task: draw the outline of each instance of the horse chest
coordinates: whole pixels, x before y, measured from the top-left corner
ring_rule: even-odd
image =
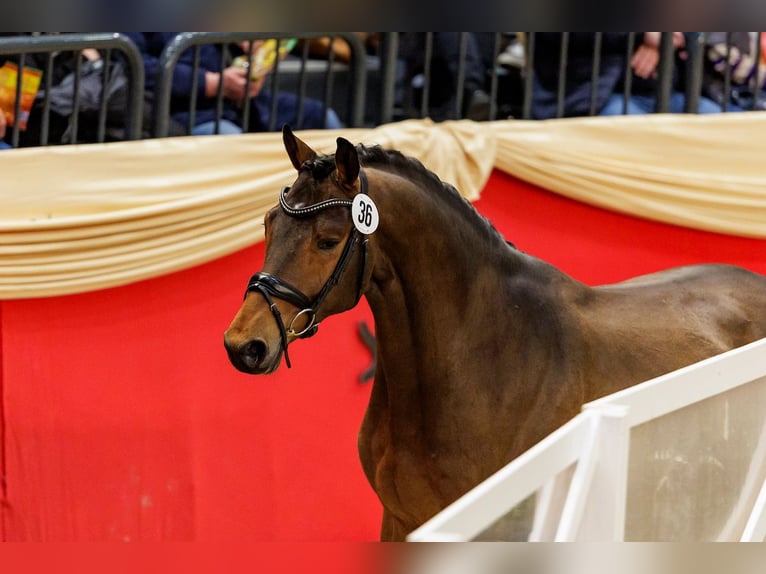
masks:
[[[370,483],[387,511],[411,528],[417,527],[472,487],[487,475],[486,462],[478,456],[479,448],[466,453],[464,449],[455,449],[453,445],[437,443],[426,448],[427,442],[421,434],[413,432],[407,435],[400,434],[402,425],[390,424],[388,417],[383,417],[375,427],[367,425],[360,436],[360,452],[362,463]]]
[[[466,480],[467,475],[474,475],[465,466],[448,462],[433,454],[409,447],[397,449],[388,448],[375,463],[372,484],[385,509],[404,524],[409,524],[411,529],[421,524],[457,498],[472,485],[471,479]]]

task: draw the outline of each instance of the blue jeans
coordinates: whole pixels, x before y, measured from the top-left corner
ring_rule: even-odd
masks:
[[[627,110],[627,114],[645,114],[654,112],[656,104],[656,100],[653,96],[639,95],[633,95],[628,99]],[[622,94],[613,94],[609,99],[599,114],[603,116],[616,115],[622,115],[624,108],[624,98]],[[722,108],[711,99],[704,97],[699,97],[698,113],[703,114],[722,112]],[[670,100],[669,113],[680,113],[684,112],[685,96],[682,92],[672,92]]]
[[[287,92],[276,92],[276,113],[275,130],[281,130],[284,124],[289,124],[294,130],[307,129],[338,129],[343,127],[342,123],[333,109],[329,107],[325,110],[323,102],[313,98],[304,98],[303,103],[303,109],[299,119],[298,98],[295,94]],[[264,90],[253,99],[253,110],[257,110],[256,115],[260,118],[265,130],[267,125],[270,117],[272,102],[274,97],[272,93]]]
[[[233,135],[242,133],[243,128],[231,121],[226,119],[221,119],[219,123],[219,129],[218,133],[221,135]],[[191,134],[196,136],[199,135],[212,135],[216,133],[215,128],[216,121],[208,121],[197,125],[192,129]]]
[[[219,123],[219,134],[224,135],[231,135],[243,133],[242,127],[232,121],[225,119],[221,119]],[[192,130],[191,135],[211,135],[215,134],[215,121],[209,121],[196,125]],[[330,109],[327,112],[327,129],[338,129],[343,127],[334,110]],[[277,129],[281,129],[281,125],[277,124]]]
[[[287,92],[277,92],[276,97],[275,120],[274,124],[275,130],[281,130],[283,125],[288,124],[294,129],[341,129],[343,125],[335,111],[331,108],[324,109],[323,102],[312,98],[305,98],[300,111],[298,98],[295,94]],[[271,109],[274,98],[271,92],[261,91],[251,102],[251,113],[249,125],[249,131],[266,131],[269,126],[268,120],[271,114]],[[242,133],[243,129],[239,124],[227,119],[220,119],[219,134],[226,135]],[[215,120],[201,123],[192,128],[192,135],[211,135],[215,133]]]

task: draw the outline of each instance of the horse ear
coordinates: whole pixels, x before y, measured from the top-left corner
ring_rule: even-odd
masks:
[[[337,137],[337,147],[335,155],[336,168],[338,176],[341,182],[345,184],[350,185],[354,183],[359,175],[360,165],[358,155],[355,146],[342,137]]]
[[[282,129],[284,146],[291,161],[296,170],[299,170],[304,162],[312,160],[317,156],[316,152],[304,142],[294,135],[289,125],[285,124]]]

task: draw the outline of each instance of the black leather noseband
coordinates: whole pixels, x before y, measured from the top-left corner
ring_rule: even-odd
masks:
[[[358,244],[362,247],[358,278],[357,296],[354,305],[361,299],[367,255],[367,236],[353,226],[342,252],[331,275],[313,301],[297,288],[285,281],[269,273],[259,272],[253,275],[248,283],[245,293],[255,290],[259,291],[265,298],[280,330],[281,344],[287,367],[291,367],[288,352],[289,338],[306,338],[312,336],[317,332],[319,324],[316,319],[318,309],[330,290],[338,283]],[[353,202],[347,199],[333,198],[316,203],[306,207],[294,208],[288,204],[285,197],[290,188],[285,186],[280,193],[279,202],[284,213],[290,217],[302,219],[311,217],[328,208],[341,206],[351,208]],[[288,302],[300,310],[286,328],[280,312],[274,301],[274,297]],[[360,193],[367,194],[367,179],[364,170],[359,170]],[[296,320],[303,315],[309,323],[297,333],[293,328]]]

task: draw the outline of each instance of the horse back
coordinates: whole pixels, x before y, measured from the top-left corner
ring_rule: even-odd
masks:
[[[735,266],[715,264],[681,267],[641,276],[619,283],[590,288],[587,295],[571,306],[586,340],[585,345],[593,381],[606,381],[591,393],[600,396],[766,337],[766,277]]]

